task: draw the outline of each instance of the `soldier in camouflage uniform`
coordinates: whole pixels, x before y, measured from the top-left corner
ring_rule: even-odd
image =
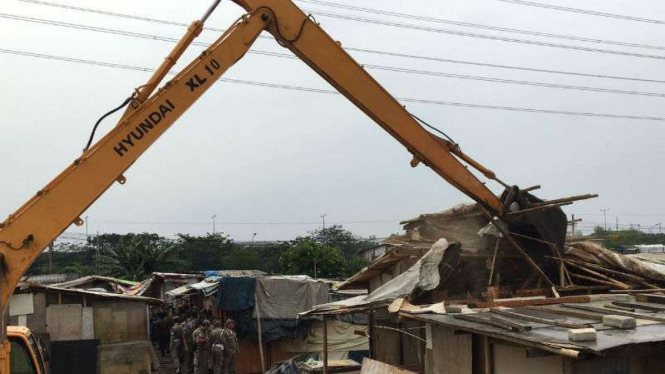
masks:
[[[225,328],[222,332],[221,336],[224,348],[223,368],[222,373],[225,374],[235,374],[235,361],[236,357],[239,352],[239,346],[236,334],[234,330],[235,326],[235,321],[231,319],[228,319],[225,324]]]
[[[221,320],[216,320],[213,325],[214,328],[210,334],[210,338],[212,359],[212,364],[213,374],[221,374],[223,368],[224,348],[222,337],[223,328]]]
[[[208,366],[210,353],[210,330],[211,322],[208,320],[204,320],[201,326],[194,331],[193,335],[193,339],[197,348],[196,355],[197,367],[196,374],[207,374],[208,370]]]
[[[192,374],[193,372],[194,346],[193,333],[195,329],[196,318],[191,314],[183,327],[183,335],[184,365],[184,372],[188,374]]]
[[[170,346],[171,356],[173,360],[176,374],[181,374],[181,364],[184,356],[183,353],[183,326],[186,322],[183,317],[176,317],[174,320],[174,324],[171,329],[170,336]]]

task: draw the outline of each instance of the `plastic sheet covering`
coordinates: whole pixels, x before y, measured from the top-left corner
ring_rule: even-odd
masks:
[[[329,290],[329,284],[313,280],[308,278],[296,277],[267,277],[257,279],[256,293],[257,303],[252,317],[257,318],[257,307],[261,319],[296,319],[298,313],[311,309],[316,305],[323,304],[330,301]]]
[[[389,304],[396,299],[420,294],[420,293],[434,289],[439,285],[440,279],[440,274],[438,268],[449,245],[447,239],[439,239],[423,257],[405,272],[387,282],[368,295],[363,295],[349,299],[317,306],[314,310],[302,314],[306,315],[322,311],[326,311],[340,309],[348,309],[361,308],[373,305]]]
[[[280,363],[275,367],[266,372],[266,374],[300,374],[301,372],[299,367],[295,360],[291,359],[292,360],[285,361]]]
[[[253,308],[255,304],[256,278],[250,277],[223,277],[219,280],[219,284],[217,298],[218,306],[221,310],[229,312],[235,312]]]
[[[369,345],[368,338],[354,333],[356,330],[367,334],[368,326],[364,325],[355,325],[331,318],[328,322],[328,351],[333,352],[339,352],[369,350]],[[305,339],[296,339],[283,341],[280,347],[286,352],[300,353],[307,352],[321,352],[323,349],[323,321],[313,321],[309,327]]]
[[[631,255],[623,255],[609,250],[593,242],[579,242],[566,247],[565,252],[566,257],[574,258],[589,263],[612,267],[636,274],[646,278],[661,281],[665,281],[665,262],[660,263],[649,260],[643,255],[629,256]]]
[[[262,341],[266,343],[283,338],[305,338],[310,321],[301,319],[287,319],[267,320],[261,319],[262,329]],[[229,314],[236,322],[236,330],[239,338],[243,338],[248,337],[254,341],[258,340],[257,320],[252,318],[252,310],[248,309],[240,312],[230,312]]]
[[[200,290],[206,297],[212,294],[216,293],[219,285],[219,277],[210,277],[201,282],[189,285],[193,289]]]
[[[185,285],[181,286],[166,292],[165,294],[170,297],[173,297],[181,295],[187,293],[190,289],[188,285]]]

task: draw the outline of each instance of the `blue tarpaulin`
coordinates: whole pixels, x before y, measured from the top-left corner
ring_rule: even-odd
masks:
[[[219,280],[219,284],[217,296],[217,303],[220,310],[228,312],[236,312],[253,308],[255,303],[256,277],[223,277]]]

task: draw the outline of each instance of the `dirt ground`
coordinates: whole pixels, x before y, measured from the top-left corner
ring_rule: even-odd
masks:
[[[158,372],[154,372],[154,374],[175,374],[175,368],[173,364],[173,362],[169,354],[162,356],[158,349],[156,345],[155,346],[154,345],[155,351],[160,363],[160,369]]]

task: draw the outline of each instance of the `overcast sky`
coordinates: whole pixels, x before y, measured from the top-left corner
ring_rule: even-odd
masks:
[[[410,168],[410,153],[342,96],[311,93],[218,82],[126,173],[127,185],[114,185],[87,212],[90,233],[148,231],[170,236],[180,233],[202,234],[212,231],[212,215],[216,215],[217,229],[242,242],[256,233],[256,240],[290,239],[321,226],[321,214],[326,214],[326,224],[340,223],[358,235],[384,237],[400,230],[399,221],[471,200],[426,167]],[[519,112],[409,103],[408,109],[451,135],[468,154],[495,171],[502,180],[520,186],[543,185],[537,195],[546,199],[596,192],[601,197],[566,207],[566,212],[584,219],[583,229],[604,223],[601,209],[608,208],[608,226],[638,224],[643,228],[665,221],[663,122]],[[344,46],[460,60],[597,74],[665,80],[665,26],[551,10],[491,0],[410,1],[380,0],[335,2],[464,22],[658,46],[663,50],[578,42],[361,13],[301,3],[309,11],[322,11],[472,33],[659,56],[663,58],[642,58],[498,41],[342,20],[318,15],[317,22]],[[148,73],[0,53],[0,128],[2,171],[0,213],[9,215],[79,155],[96,120],[148,79]],[[157,67],[172,47],[171,43],[6,19],[8,14],[177,38],[186,31],[182,27],[127,19],[9,0],[2,4],[0,48],[142,67]],[[662,97],[558,89],[370,70],[374,77],[397,97],[502,106],[628,115],[665,117]],[[350,51],[360,63],[439,72],[643,92],[665,93],[665,84],[549,74],[394,57]],[[249,54],[225,75],[230,78],[324,89],[332,88],[301,61]],[[209,1],[129,0],[101,1],[57,0],[65,4],[185,23],[198,19],[209,5]],[[558,5],[665,20],[665,1],[555,0]],[[206,26],[225,28],[243,13],[234,3],[224,0]],[[265,37],[255,42],[254,49],[291,53]],[[175,69],[182,67],[202,50],[192,46]],[[206,30],[197,40],[212,42],[219,33]],[[98,138],[115,124],[112,117],[101,125]],[[82,233],[85,228],[69,227],[67,233]]]

